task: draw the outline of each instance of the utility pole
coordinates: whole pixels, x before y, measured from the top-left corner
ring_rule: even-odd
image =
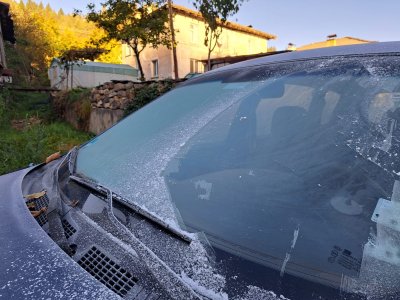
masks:
[[[175,79],[179,79],[178,70],[178,66],[176,49],[175,32],[174,30],[173,19],[172,0],[168,0],[169,18],[169,23],[171,32],[172,42],[173,61],[174,67],[174,71]]]

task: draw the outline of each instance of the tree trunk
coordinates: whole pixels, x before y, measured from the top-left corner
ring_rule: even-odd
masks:
[[[208,49],[208,60],[207,67],[207,71],[210,71],[211,69],[211,63],[210,59],[211,55],[211,51],[212,50]]]
[[[169,22],[171,33],[172,45],[173,59],[174,67],[174,71],[175,79],[179,79],[178,70],[177,54],[176,49],[175,35],[173,21],[172,2],[171,0],[168,0],[169,16]]]
[[[217,30],[218,30],[218,28],[214,31],[210,29],[209,31],[208,46],[208,71],[212,70],[211,69],[211,54],[214,50],[218,42],[219,36],[221,35],[222,29],[222,27],[219,33]]]
[[[210,35],[208,45],[208,54],[207,67],[207,71],[210,71],[211,69],[211,63],[210,59],[212,50],[212,45],[211,47],[212,41],[212,32],[210,29]]]
[[[138,78],[142,81],[145,81],[145,78],[142,66],[140,59],[140,53],[137,48],[138,47],[132,47],[132,48],[134,51],[138,66],[140,74],[140,78]]]

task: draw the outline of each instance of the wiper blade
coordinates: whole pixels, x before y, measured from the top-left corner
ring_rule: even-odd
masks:
[[[186,232],[182,231],[177,228],[173,227],[163,220],[157,216],[146,210],[142,208],[138,205],[129,201],[121,196],[113,192],[110,192],[110,189],[106,187],[84,178],[75,175],[71,175],[70,179],[91,189],[98,192],[107,197],[111,196],[111,199],[116,201],[128,207],[141,216],[154,223],[158,225],[173,235],[188,243],[192,243],[192,239]],[[108,201],[110,205],[112,205],[112,201]]]

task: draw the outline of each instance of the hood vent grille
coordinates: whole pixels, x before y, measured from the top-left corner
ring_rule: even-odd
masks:
[[[35,207],[34,207],[36,211],[38,211],[42,208],[44,207],[48,207],[49,203],[49,199],[48,199],[47,195],[45,195],[41,197],[36,199],[29,200],[25,203],[28,203],[26,204],[33,203]],[[39,224],[41,226],[45,225],[48,222],[47,215],[46,213],[42,213],[42,214],[35,218],[36,220]]]
[[[68,240],[72,235],[76,233],[76,230],[68,221],[64,219],[63,221],[62,219],[62,227],[63,225],[65,235]]]
[[[111,259],[94,246],[83,256],[82,256],[78,262],[79,265],[103,284],[114,292],[122,297],[126,296],[129,291],[130,291],[137,281],[131,274],[121,267]]]

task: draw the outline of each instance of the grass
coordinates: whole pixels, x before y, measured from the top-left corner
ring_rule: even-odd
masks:
[[[92,137],[90,134],[78,131],[73,128],[67,123],[57,120],[52,110],[48,94],[44,93],[30,92],[12,92],[4,89],[0,91],[0,174],[4,174],[18,169],[26,167],[31,163],[39,163],[44,161],[46,157],[55,152],[60,151],[64,153],[73,147],[86,141]]]

